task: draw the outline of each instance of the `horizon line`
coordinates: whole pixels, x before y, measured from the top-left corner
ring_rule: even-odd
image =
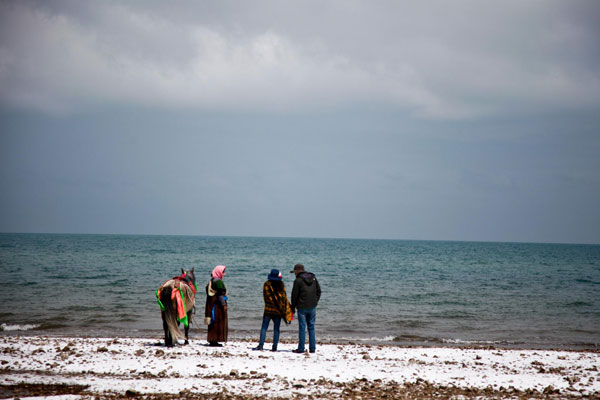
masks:
[[[61,235],[116,236],[154,236],[191,237],[224,238],[243,238],[286,239],[306,239],[329,240],[361,240],[384,241],[429,242],[444,242],[467,243],[487,243],[510,244],[534,244],[575,245],[598,246],[600,243],[588,242],[589,243],[571,242],[556,242],[505,240],[478,240],[456,239],[435,239],[381,238],[340,237],[296,236],[249,235],[226,235],[204,234],[177,234],[155,233],[102,233],[80,232],[76,233],[70,232],[10,232],[0,231],[0,235]]]

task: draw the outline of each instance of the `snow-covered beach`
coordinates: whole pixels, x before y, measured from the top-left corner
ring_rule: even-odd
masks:
[[[218,395],[224,398],[399,398],[407,397],[432,398],[462,397],[467,398],[539,398],[600,397],[600,353],[594,352],[476,348],[374,346],[359,344],[320,344],[315,354],[293,354],[294,343],[282,343],[278,352],[250,350],[256,343],[240,341],[229,342],[220,348],[206,347],[204,340],[192,340],[190,345],[164,348],[158,338],[94,338],[26,336],[5,336],[0,339],[0,393],[2,398],[62,395],[55,398],[141,397],[213,398]]]

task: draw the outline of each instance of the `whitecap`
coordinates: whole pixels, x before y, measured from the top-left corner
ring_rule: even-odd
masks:
[[[3,331],[23,331],[35,329],[40,327],[40,325],[38,324],[25,324],[21,325],[17,324],[9,324],[3,323],[1,324],[0,325],[0,330]]]

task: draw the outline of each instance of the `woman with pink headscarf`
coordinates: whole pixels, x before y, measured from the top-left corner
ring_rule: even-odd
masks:
[[[227,291],[223,281],[225,274],[226,266],[222,265],[218,265],[213,269],[210,280],[206,287],[206,291],[205,322],[208,326],[207,340],[210,346],[214,346],[219,347],[223,345],[218,342],[227,342],[228,332],[227,298],[226,293]]]

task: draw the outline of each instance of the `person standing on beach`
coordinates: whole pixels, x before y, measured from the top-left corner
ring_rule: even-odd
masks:
[[[205,324],[208,325],[207,339],[209,346],[218,347],[223,346],[218,342],[227,342],[228,332],[227,296],[226,295],[227,291],[223,281],[225,274],[226,266],[218,265],[213,269],[210,280],[206,287]]]
[[[291,306],[293,314],[298,309],[299,342],[298,348],[292,351],[295,353],[305,353],[305,340],[306,330],[308,327],[309,339],[309,352],[313,354],[316,350],[315,326],[316,318],[316,308],[321,295],[321,289],[314,273],[306,272],[303,264],[296,264],[291,272],[297,275],[293,285]]]
[[[263,350],[265,340],[268,327],[271,320],[273,320],[274,331],[273,334],[273,342],[271,351],[277,351],[280,332],[280,324],[283,317],[286,324],[291,323],[293,316],[290,304],[287,297],[285,286],[282,280],[282,275],[278,269],[272,269],[263,286],[264,310],[259,342],[259,345],[252,350]]]

